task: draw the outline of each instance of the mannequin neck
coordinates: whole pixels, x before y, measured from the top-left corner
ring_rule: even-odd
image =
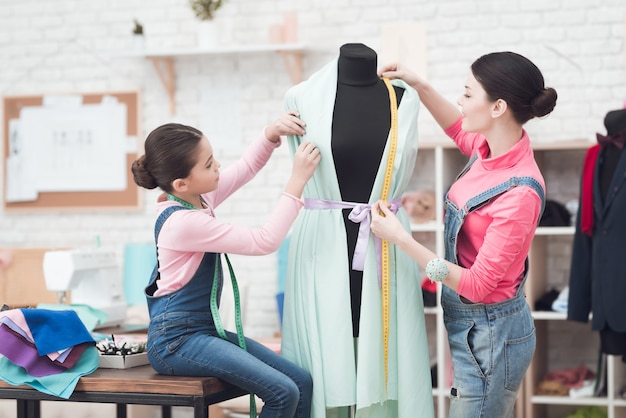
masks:
[[[364,86],[376,84],[380,79],[377,74],[377,55],[372,49],[362,44],[345,44],[340,49],[340,53],[338,61],[338,83],[354,86]]]

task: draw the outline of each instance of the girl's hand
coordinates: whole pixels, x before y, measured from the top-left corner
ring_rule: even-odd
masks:
[[[399,241],[400,237],[407,233],[407,232],[402,225],[394,213],[390,211],[385,202],[380,200],[372,205],[371,210],[371,219],[370,229],[379,238],[387,240],[393,243],[397,243]]]
[[[265,128],[265,135],[267,139],[274,143],[278,141],[282,135],[291,135],[293,134],[301,136],[305,133],[304,128],[307,124],[299,118],[299,113],[295,111],[288,111],[282,115],[270,125]]]
[[[321,157],[319,149],[312,143],[306,140],[305,142],[301,143],[294,155],[293,167],[292,172],[292,177],[301,180],[305,183],[311,178],[320,161]]]
[[[301,143],[294,155],[292,173],[288,183],[284,191],[299,198],[302,194],[304,187],[313,174],[321,159],[320,151],[314,144],[308,141]]]

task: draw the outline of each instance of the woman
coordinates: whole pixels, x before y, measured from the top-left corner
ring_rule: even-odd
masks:
[[[309,373],[259,343],[244,337],[239,325],[237,334],[222,330],[217,309],[222,283],[220,253],[251,255],[268,254],[277,250],[303,205],[301,197],[305,185],[313,174],[320,160],[320,153],[311,142],[303,143],[296,152],[291,176],[277,205],[266,224],[260,228],[241,227],[221,222],[214,216],[214,209],[228,197],[256,175],[280,143],[280,136],[304,132],[304,123],[295,112],[287,112],[254,141],[238,162],[222,172],[207,138],[195,128],[171,123],[159,127],[150,133],[145,144],[145,154],[133,163],[134,180],[139,186],[150,189],[158,187],[166,193],[167,198],[159,199],[155,235],[158,252],[158,264],[146,289],[150,318],[147,347],[149,362],[158,373],[170,375],[214,376],[259,396],[264,402],[260,418],[285,417],[309,418],[310,412],[312,381]]]
[[[518,389],[533,356],[535,345],[535,331],[530,309],[524,298],[523,287],[527,271],[527,256],[545,202],[545,183],[534,158],[529,138],[523,127],[528,120],[549,114],[555,107],[557,96],[555,89],[546,88],[540,70],[526,58],[513,52],[497,52],[482,56],[473,63],[465,85],[465,92],[458,100],[461,111],[418,76],[395,65],[384,66],[379,73],[383,76],[402,79],[418,91],[420,99],[444,131],[470,160],[448,191],[445,202],[445,234],[446,252],[444,260],[415,240],[402,227],[385,202],[379,201],[372,211],[371,230],[379,237],[395,244],[419,263],[430,279],[443,284],[441,300],[454,369],[454,377],[451,390],[450,417],[512,417]]]

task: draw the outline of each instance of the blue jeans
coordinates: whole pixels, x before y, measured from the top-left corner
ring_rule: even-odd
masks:
[[[521,382],[534,354],[536,338],[534,323],[529,307],[524,297],[520,295],[506,301],[489,305],[459,303],[459,297],[455,292],[444,286],[442,300],[444,319],[453,360],[454,376],[451,391],[450,418],[512,418],[517,395]]]
[[[206,332],[208,323],[199,324],[198,321],[181,316],[178,321],[169,315],[167,324],[153,324],[148,352],[151,364],[158,373],[166,375],[214,376],[259,396],[264,402],[260,418],[309,418],[313,383],[309,373],[256,341],[246,338],[247,351],[242,350],[237,344],[237,334],[226,331],[230,342]]]

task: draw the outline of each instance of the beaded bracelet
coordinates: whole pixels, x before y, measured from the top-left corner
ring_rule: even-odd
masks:
[[[440,258],[436,258],[429,261],[426,266],[425,271],[426,274],[431,281],[437,282],[441,282],[446,279],[449,273],[449,269],[447,264],[444,259]]]

